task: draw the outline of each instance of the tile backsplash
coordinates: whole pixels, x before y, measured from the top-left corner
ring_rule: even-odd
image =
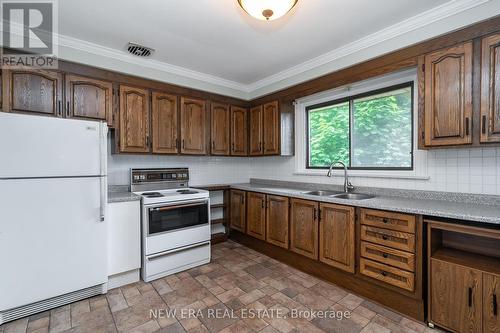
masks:
[[[130,155],[108,155],[108,179],[110,185],[129,185],[129,168],[190,167],[190,184],[242,183],[248,182],[250,178],[254,178],[295,181],[311,183],[343,184],[342,177],[311,176],[294,174],[295,170],[295,157],[269,157],[251,158],[188,156]],[[389,178],[375,178],[353,177],[351,181],[356,186],[386,187],[391,188],[471,193],[492,194],[500,195],[500,148],[476,148],[472,149],[442,149],[429,151],[427,159],[427,171],[429,179],[424,180]]]

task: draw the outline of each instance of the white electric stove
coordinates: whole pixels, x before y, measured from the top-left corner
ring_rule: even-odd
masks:
[[[187,168],[172,168],[168,169],[131,169],[131,191],[142,196],[142,279],[147,282],[210,262],[210,200],[208,191],[189,188],[189,173]]]

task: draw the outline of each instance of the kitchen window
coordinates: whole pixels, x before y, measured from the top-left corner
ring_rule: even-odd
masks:
[[[306,169],[326,169],[333,161],[343,161],[350,169],[365,170],[413,170],[413,109],[414,103],[413,82],[408,82],[387,87],[312,105],[306,106]]]

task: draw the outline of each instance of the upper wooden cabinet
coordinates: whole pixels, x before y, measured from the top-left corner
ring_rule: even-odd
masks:
[[[265,208],[266,202],[266,198],[265,194],[252,192],[247,192],[247,217],[246,221],[247,225],[247,234],[262,240],[266,240],[266,212]]]
[[[324,204],[320,204],[319,253],[319,260],[329,265],[349,272],[354,273],[355,269],[355,216],[354,207],[343,206],[331,204]]]
[[[225,104],[215,103],[211,103],[211,155],[219,155],[228,156],[230,153],[230,125],[231,119],[230,109],[229,105]]]
[[[291,199],[290,220],[290,250],[297,253],[316,260],[318,259],[318,203],[316,202],[298,199]]]
[[[230,132],[231,138],[231,156],[248,156],[248,148],[247,113],[247,109],[235,106],[231,106],[231,128]]]
[[[144,89],[122,85],[120,88],[120,118],[119,141],[119,146],[120,152],[127,153],[145,153],[150,152],[149,121],[149,91]]]
[[[481,95],[481,142],[500,142],[500,34],[496,34],[482,39],[482,54]]]
[[[108,125],[113,125],[113,86],[111,82],[104,81],[68,74],[65,78],[66,88],[65,92],[66,100],[65,107],[66,117],[71,117],[94,120],[100,120],[107,121]]]
[[[266,240],[270,243],[286,249],[289,249],[289,199],[285,197],[271,195],[267,195],[266,227]]]
[[[178,153],[179,144],[178,135],[178,109],[177,96],[158,92],[153,92],[152,95],[151,129],[152,137],[152,152],[159,154],[174,154]]]
[[[424,145],[428,147],[439,146],[472,144],[472,58],[472,41],[457,46],[427,54],[423,60],[423,72],[420,77],[424,101],[423,106]]]
[[[246,205],[245,192],[240,190],[230,190],[230,228],[231,228],[244,233],[246,230]]]
[[[182,97],[181,100],[181,109],[180,113],[181,125],[181,153],[184,154],[203,155],[207,153],[206,140],[206,132],[207,122],[206,111],[206,104],[204,100]]]
[[[263,137],[263,106],[256,106],[258,107],[251,108],[249,112],[249,155],[254,156],[263,154],[263,147],[262,143]]]
[[[275,155],[279,154],[280,146],[280,122],[279,105],[278,101],[273,101],[275,102],[268,103],[263,106],[263,155]]]
[[[251,108],[249,118],[249,155],[253,156],[266,155],[280,155],[280,131],[281,125],[279,104],[277,100],[269,103]]]
[[[24,113],[62,117],[64,116],[62,103],[63,89],[63,76],[60,72],[34,69],[14,69],[10,70],[3,70],[2,81],[3,79],[3,110],[9,112]]]

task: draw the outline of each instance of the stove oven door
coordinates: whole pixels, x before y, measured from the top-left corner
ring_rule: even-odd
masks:
[[[210,238],[210,222],[209,199],[186,201],[156,205],[144,208],[144,224],[143,229],[146,246],[145,249],[146,255],[157,253],[209,240]]]

